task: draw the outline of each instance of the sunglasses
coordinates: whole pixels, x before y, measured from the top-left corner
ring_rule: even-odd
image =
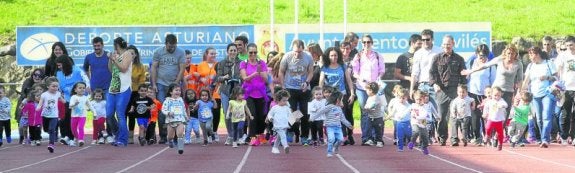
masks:
[[[251,51],[253,52],[247,52],[251,55],[257,55],[258,52],[256,51]]]
[[[477,56],[485,58],[486,56],[487,58],[487,56],[483,54],[480,54]]]
[[[42,78],[44,77],[44,75],[35,73],[34,75],[33,73],[33,77]]]
[[[568,48],[564,48],[560,49],[560,51],[566,51],[567,49]]]
[[[364,41],[361,43],[366,44],[371,44],[373,42],[371,41]]]
[[[431,41],[431,39],[422,39],[422,41]]]

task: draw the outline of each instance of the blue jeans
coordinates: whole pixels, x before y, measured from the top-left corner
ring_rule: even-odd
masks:
[[[229,96],[222,93],[220,93],[220,95],[223,111],[224,119],[227,132],[228,133],[228,137],[232,137],[233,135],[232,125],[231,118],[229,119],[225,119],[226,114],[227,116],[227,112],[229,105]]]
[[[334,146],[335,145],[339,145],[342,140],[343,142],[343,134],[341,128],[341,126],[327,126],[325,127],[326,129],[328,142],[327,147],[327,153],[329,154],[333,154]]]
[[[158,115],[158,125],[160,140],[161,142],[165,142],[167,138],[167,127],[165,124],[165,120],[166,116],[160,111]],[[158,90],[157,97],[158,100],[162,103],[163,103],[168,93],[167,92],[169,86],[163,85],[159,83],[156,84]]]
[[[529,119],[528,122],[528,129],[529,139],[533,141],[534,141],[538,140],[536,138],[536,134],[535,119]]]
[[[107,105],[106,103],[107,120],[115,120],[117,117],[117,132],[113,135],[115,135],[116,141],[124,145],[128,144],[128,128],[126,118],[126,110],[131,94],[131,90],[129,89],[123,92],[115,94],[108,93],[106,99]]]
[[[396,134],[398,141],[397,140],[397,145],[398,149],[403,149],[405,139],[409,139],[411,135],[411,131],[412,131],[410,127],[410,122],[408,121],[404,122],[396,122],[395,125],[396,123],[397,134]]]
[[[360,110],[361,114],[360,119],[361,132],[362,132],[361,136],[362,142],[363,143],[373,138],[372,132],[371,129],[370,120],[366,112],[365,114],[363,110],[365,104],[368,97],[366,91],[357,88],[355,93],[357,97],[358,103],[359,101]]]
[[[542,142],[549,144],[550,140],[551,124],[555,107],[556,102],[555,100],[555,96],[551,94],[547,94],[546,96],[533,99],[532,105],[535,110],[536,122],[539,127],[539,134],[540,132]]]
[[[58,137],[57,131],[58,123],[58,118],[46,118],[48,123],[49,124],[44,124],[44,126],[48,126],[49,140],[49,144],[54,145]]]
[[[190,141],[191,139],[191,137],[192,129],[195,134],[197,139],[199,139],[200,133],[200,123],[198,119],[193,117],[191,117],[186,126],[185,131],[185,140]]]

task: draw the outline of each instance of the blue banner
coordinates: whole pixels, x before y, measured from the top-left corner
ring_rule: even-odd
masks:
[[[86,55],[93,52],[91,41],[94,37],[98,36],[102,38],[104,42],[104,49],[110,53],[113,49],[113,40],[118,37],[124,38],[128,43],[136,46],[139,50],[143,64],[148,64],[151,60],[155,49],[164,46],[165,35],[170,34],[176,35],[178,39],[178,48],[192,51],[192,63],[199,63],[205,49],[209,47],[214,47],[217,51],[217,56],[218,60],[222,59],[226,54],[226,45],[234,42],[235,37],[242,35],[247,36],[249,40],[254,40],[254,25],[239,25],[237,26],[98,26],[64,27],[53,26],[41,27],[17,27],[17,37],[16,41],[17,47],[17,64],[26,66],[31,65],[44,65],[47,58],[50,57],[52,44],[59,41],[64,43],[70,56],[73,58],[76,64],[82,64]]]

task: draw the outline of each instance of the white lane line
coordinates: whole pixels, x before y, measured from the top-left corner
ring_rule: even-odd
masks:
[[[19,144],[19,145],[12,146],[0,148],[0,152],[2,150],[4,150],[12,148],[22,147],[24,145]]]
[[[544,159],[543,159],[536,157],[531,156],[519,153],[505,149],[504,150],[504,151],[521,156],[532,159],[545,162],[555,164],[561,166],[563,166],[575,169],[575,166],[565,164],[557,162],[551,161]]]
[[[124,172],[125,172],[130,169],[135,167],[147,161],[160,154],[166,150],[170,148],[169,147],[165,147],[165,148],[156,153],[155,154],[148,157],[147,158],[136,163],[135,164],[128,167],[119,171],[117,171],[117,173]]]
[[[336,154],[336,155],[342,163],[350,169],[355,173],[360,173],[360,172],[345,160],[340,154]]]
[[[52,160],[66,156],[89,148],[92,146],[88,146],[86,147],[82,147],[81,149],[67,153],[47,159],[34,163],[30,164],[15,168],[4,171],[5,172],[9,172],[25,168],[36,165]]]
[[[433,158],[437,159],[450,164],[464,169],[478,173],[482,173],[482,172],[468,167],[464,166],[448,160],[446,159],[444,159],[438,156],[436,156],[432,154],[429,154],[427,155]],[[393,141],[393,139],[386,136],[383,137],[389,140]],[[419,151],[421,151],[422,150],[416,147],[413,148]]]
[[[245,164],[246,161],[248,157],[251,152],[252,148],[252,146],[249,146],[244,155],[241,161],[234,171],[234,173],[239,173]]]

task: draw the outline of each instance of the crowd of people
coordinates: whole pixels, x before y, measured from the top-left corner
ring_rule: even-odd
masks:
[[[199,64],[190,64],[191,52],[177,47],[177,36],[166,34],[164,46],[155,49],[149,70],[142,64],[137,47],[130,45],[121,37],[114,39],[112,52],[105,51],[102,37],[92,38],[94,52],[86,56],[82,69],[74,63],[63,43],[57,42],[52,45],[52,52],[44,67],[35,69],[23,84],[14,119],[19,125],[19,143],[36,146],[41,145],[41,130],[49,134],[48,151],[54,152],[56,142],[71,146],[85,146],[84,131],[88,111],[92,112],[93,133],[91,145],[108,143],[120,147],[136,143],[142,145],[167,144],[182,154],[184,145],[197,143],[205,146],[219,141],[218,128],[222,117],[227,131],[224,143],[233,147],[244,144],[255,146],[273,142],[272,153],[280,153],[280,144],[285,153],[289,153],[289,143],[316,146],[327,145],[327,157],[337,154],[339,146],[356,145],[353,133],[354,118],[353,111],[355,101],[359,102],[361,135],[360,145],[384,147],[383,134],[386,120],[393,121],[394,144],[399,152],[417,147],[425,154],[429,153],[428,146],[433,144],[445,146],[449,140],[451,146],[489,145],[501,150],[504,142],[510,142],[512,147],[535,143],[546,149],[553,142],[575,145],[575,122],[573,111],[575,88],[575,78],[567,76],[575,74],[575,37],[570,36],[558,41],[544,36],[541,46],[529,47],[526,62],[513,44],[506,46],[501,56],[495,57],[487,45],[481,44],[467,61],[453,50],[454,38],[449,35],[443,35],[440,46],[434,45],[434,31],[426,29],[419,34],[410,35],[408,50],[397,58],[393,75],[400,83],[384,83],[385,66],[384,56],[373,50],[373,37],[367,34],[360,37],[353,32],[347,33],[341,44],[323,50],[318,44],[312,43],[306,46],[302,40],[293,40],[290,51],[283,53],[269,52],[266,57],[259,57],[258,47],[244,36],[236,37],[234,43],[227,44],[226,55],[218,55],[215,48],[207,48]],[[11,143],[10,128],[10,100],[4,96],[4,88],[0,88],[0,132],[5,131],[7,143]],[[393,98],[387,99],[382,92],[387,85],[393,87]],[[225,57],[217,63],[216,56]],[[139,130],[135,136],[136,123]],[[146,73],[151,75],[146,81]]]

